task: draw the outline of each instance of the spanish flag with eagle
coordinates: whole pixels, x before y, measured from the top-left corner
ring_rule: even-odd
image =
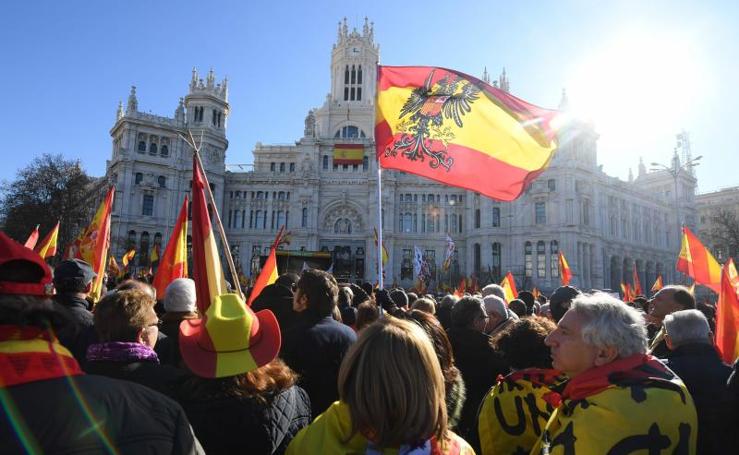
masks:
[[[548,165],[556,148],[556,130],[554,125],[558,112],[537,107],[469,75],[445,68],[378,66],[375,136],[377,157],[381,167],[403,171],[435,180],[445,184],[474,191],[498,200],[509,201],[516,199],[533,179],[543,172]]]

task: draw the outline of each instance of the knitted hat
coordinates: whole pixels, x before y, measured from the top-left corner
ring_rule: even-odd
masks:
[[[166,312],[196,312],[196,295],[195,284],[193,280],[188,278],[179,278],[172,281],[166,288],[164,300],[164,308]]]
[[[44,297],[53,295],[52,275],[50,268],[46,263],[37,253],[15,241],[0,231],[0,269],[2,273],[0,277],[0,294],[28,295]]]
[[[214,378],[233,376],[253,370],[270,362],[277,356],[281,343],[281,336],[277,319],[270,310],[264,310],[254,313],[237,294],[223,294],[215,298],[200,319],[183,320],[180,325],[180,334],[179,341],[182,357],[185,363],[192,372],[201,377]]]

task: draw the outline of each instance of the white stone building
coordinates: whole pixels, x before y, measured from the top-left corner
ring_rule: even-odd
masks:
[[[292,241],[280,260],[296,271],[302,264],[332,266],[335,273],[344,279],[376,281],[376,250],[372,233],[377,221],[377,172],[373,141],[375,81],[380,52],[366,19],[362,31],[349,30],[345,21],[339,24],[337,40],[332,49],[330,88],[323,105],[307,113],[304,135],[289,145],[255,144],[253,165],[225,165],[227,119],[229,111],[227,81],[216,84],[212,71],[203,83],[194,71],[187,96],[181,100],[172,119],[138,112],[134,88],[125,113],[120,106],[112,133],[113,151],[106,176],[118,187],[112,230],[114,254],[119,258],[128,244],[138,247],[140,264],[145,267],[151,242],[166,242],[191,178],[191,152],[179,134],[188,127],[196,138],[203,136],[205,163],[234,256],[247,275],[256,271],[260,256],[265,254],[281,224],[292,233]],[[562,132],[560,149],[549,167],[515,203],[501,203],[473,193],[395,171],[382,171],[383,236],[390,255],[385,282],[413,285],[412,256],[415,245],[424,251],[435,275],[431,288],[457,283],[460,275],[477,275],[482,285],[512,270],[520,287],[549,291],[558,286],[557,253],[562,250],[574,272],[573,284],[585,288],[618,288],[622,280],[629,282],[635,265],[647,290],[658,272],[669,282],[674,278],[674,262],[679,249],[675,213],[672,175],[662,172],[647,173],[641,164],[638,177],[626,182],[602,173],[597,160],[597,135],[591,125],[575,122]],[[696,182],[692,174],[681,177],[679,197],[683,219],[695,224],[694,194]],[[354,164],[334,164],[335,145],[362,145],[365,159]],[[442,272],[447,232],[458,247],[451,269]],[[510,86],[504,72],[495,84],[507,91]]]

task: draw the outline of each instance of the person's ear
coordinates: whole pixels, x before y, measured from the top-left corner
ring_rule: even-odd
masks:
[[[611,346],[597,350],[598,352],[594,361],[595,366],[602,366],[612,362],[617,359],[618,355],[618,348]]]
[[[674,350],[674,346],[671,337],[670,338],[669,334],[665,334],[665,337],[664,337],[666,345],[669,350]]]
[[[138,330],[136,334],[136,342],[142,344],[146,344],[144,339],[145,331],[146,333],[146,328],[142,328]]]

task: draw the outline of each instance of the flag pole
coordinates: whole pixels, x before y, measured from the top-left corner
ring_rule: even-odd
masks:
[[[197,160],[199,165],[203,172],[203,176],[206,184],[204,185],[208,195],[208,198],[213,208],[214,216],[222,242],[224,252],[232,278],[233,286],[241,298],[245,300],[240,284],[233,259],[231,255],[230,248],[214,197],[210,187],[206,172],[199,155],[199,147],[195,146],[195,142],[190,129],[188,129],[189,140],[180,135],[194,150],[193,154]],[[201,136],[201,146],[202,144],[202,134]]]
[[[377,236],[378,238],[376,248],[377,246],[378,285],[379,289],[384,289],[383,274],[382,251],[383,244],[382,217],[382,201],[381,178],[381,167],[378,159],[377,162],[377,188],[378,192],[377,213],[377,219],[378,231]]]

